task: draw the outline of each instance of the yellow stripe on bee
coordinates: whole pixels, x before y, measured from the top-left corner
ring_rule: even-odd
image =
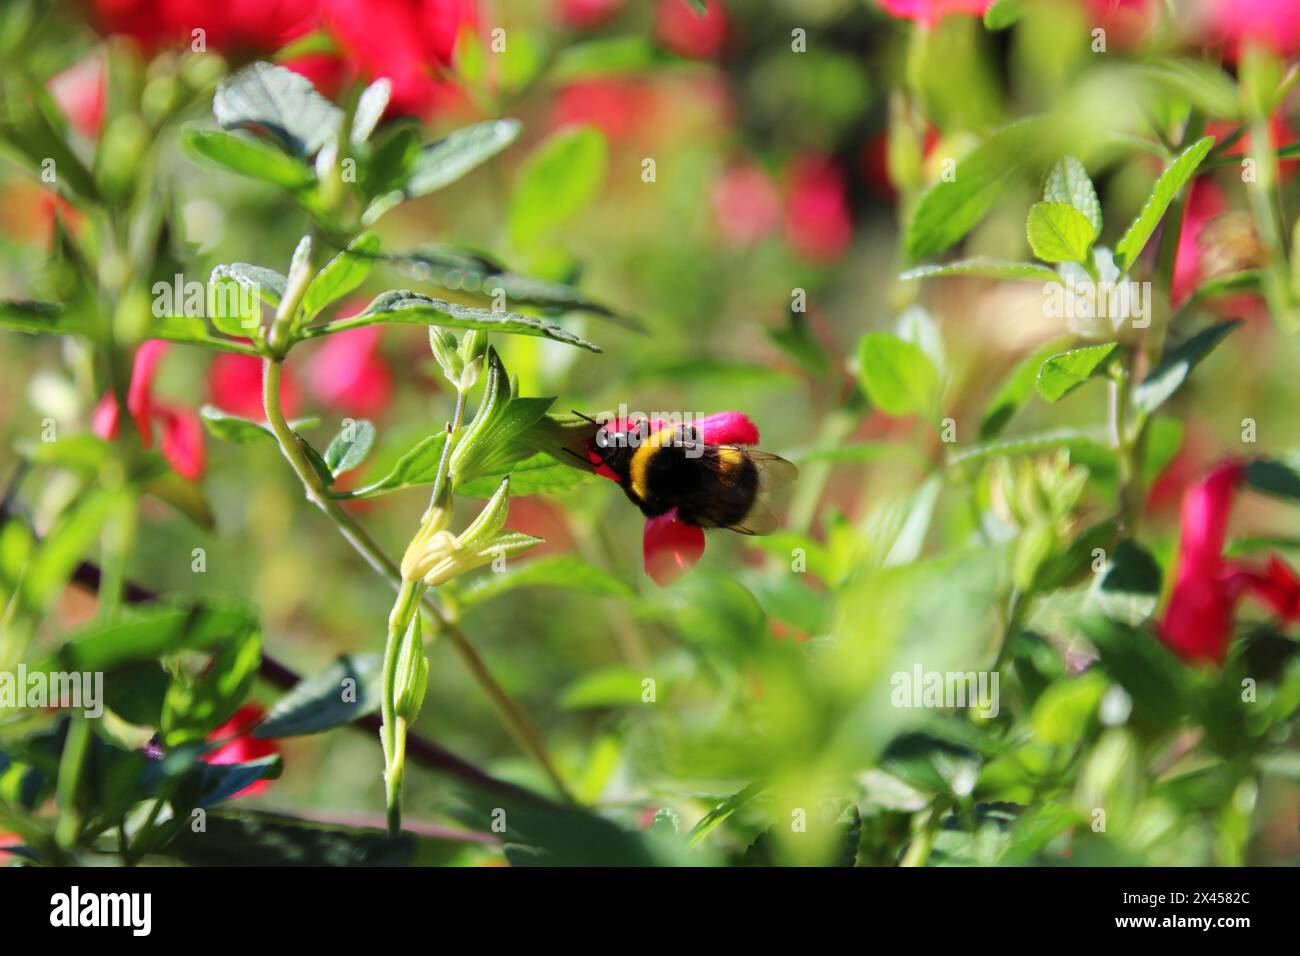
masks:
[[[738,467],[744,459],[742,451],[738,448],[730,446],[721,446],[716,449],[720,463],[726,466],[728,469]]]
[[[647,497],[647,469],[652,455],[671,441],[676,429],[672,426],[665,426],[649,436],[634,452],[629,465],[630,482],[633,491],[643,502]]]

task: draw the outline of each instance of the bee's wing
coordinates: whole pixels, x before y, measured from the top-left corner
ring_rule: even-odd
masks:
[[[747,454],[757,467],[760,478],[760,487],[763,494],[781,490],[792,484],[798,478],[798,469],[793,463],[777,455],[767,452],[747,450]]]
[[[782,489],[793,483],[799,473],[796,466],[778,455],[737,446],[723,446],[736,448],[747,456],[756,466],[759,476],[759,492],[746,516],[742,521],[727,526],[730,530],[749,535],[768,535],[779,529],[779,521],[764,498],[769,494]]]
[[[740,522],[725,526],[730,530],[743,534],[761,536],[771,534],[779,529],[779,520],[762,497],[758,497],[754,502],[750,510]]]

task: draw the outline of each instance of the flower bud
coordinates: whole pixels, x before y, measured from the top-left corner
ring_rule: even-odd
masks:
[[[394,679],[394,713],[408,724],[413,723],[420,711],[427,690],[428,660],[424,652],[421,631],[421,617],[418,610],[412,616],[399,649]]]
[[[464,362],[458,351],[458,343],[455,335],[446,329],[436,326],[429,326],[429,342],[431,351],[447,380],[455,387],[459,387],[464,369]]]

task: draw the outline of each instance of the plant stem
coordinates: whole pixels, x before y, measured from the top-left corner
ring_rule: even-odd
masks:
[[[397,670],[401,649],[424,589],[420,582],[404,580],[390,615],[383,667],[383,688],[381,696],[382,727],[381,731],[385,762],[387,818],[390,834],[395,836],[401,829],[401,797],[405,758],[406,720],[397,715],[396,682]]]
[[[399,567],[379,546],[362,526],[336,501],[331,499],[284,416],[280,401],[281,359],[267,358],[264,362],[263,397],[266,416],[283,453],[302,483],[307,496],[334,524],[339,532],[374,571],[387,579],[396,590],[402,585]],[[523,750],[536,761],[561,795],[571,798],[552,762],[544,742],[520,707],[497,682],[463,632],[447,619],[431,594],[425,593],[423,607],[437,633],[445,637],[462,660],[473,678],[500,714],[506,726]]]

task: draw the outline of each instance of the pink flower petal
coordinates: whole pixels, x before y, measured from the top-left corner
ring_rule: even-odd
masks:
[[[382,330],[379,326],[367,326],[330,336],[311,361],[308,368],[308,383],[314,395],[324,403],[351,415],[371,417],[381,414],[390,404],[393,385],[391,370],[377,353]]]
[[[152,434],[151,419],[153,402],[152,395],[153,381],[158,364],[167,350],[168,343],[160,340],[148,340],[139,347],[135,355],[132,376],[127,395],[127,408],[137,427],[144,447],[149,448],[152,444]]]
[[[202,425],[198,415],[189,409],[158,406],[155,413],[161,424],[161,451],[164,457],[180,475],[191,480],[196,480],[201,477],[206,465],[206,453]]]
[[[646,520],[643,542],[644,565],[646,572],[657,585],[664,586],[670,585],[698,562],[705,549],[705,536],[702,528],[678,520],[675,508],[671,512]]]
[[[92,431],[96,436],[108,440],[115,440],[119,431],[119,406],[112,392],[108,391],[102,395],[94,410],[92,417]]]
[[[757,427],[749,417],[739,412],[720,412],[692,422],[701,438],[706,444],[723,445],[756,445],[760,439]]]

